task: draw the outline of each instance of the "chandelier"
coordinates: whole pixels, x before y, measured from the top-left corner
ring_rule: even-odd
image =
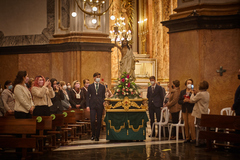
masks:
[[[111,3],[107,8],[106,4],[106,0],[75,0],[76,3],[79,9],[86,14],[95,16],[101,16],[105,14],[110,8],[113,2],[113,0],[112,1]],[[74,17],[76,17],[76,13],[75,10],[72,14],[73,18]],[[81,7],[80,3],[83,3],[83,7]],[[73,15],[74,13],[74,16]]]
[[[126,25],[125,18],[123,17],[119,17],[121,18],[117,18],[114,25],[111,27],[110,34],[111,41],[115,41],[121,44],[121,41],[125,40],[124,39],[128,41],[131,41],[132,37],[132,33],[131,30],[127,30]]]

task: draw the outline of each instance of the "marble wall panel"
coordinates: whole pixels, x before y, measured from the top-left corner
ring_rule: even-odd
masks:
[[[81,81],[86,78],[90,79],[91,84],[93,81],[93,75],[96,71],[97,72],[101,73],[101,78],[103,78],[106,83],[110,86],[111,82],[111,53],[107,52],[103,52],[91,51],[92,52],[86,51],[82,51],[81,54]]]
[[[18,55],[1,55],[0,62],[0,83],[2,86],[2,88],[6,80],[9,80],[14,81],[15,78],[17,74],[18,70]]]
[[[240,29],[230,29],[228,30],[198,30],[173,33],[170,34],[170,81],[177,79],[181,82],[180,88],[184,90],[184,83],[187,78],[192,78],[194,81],[195,88],[198,88],[199,81],[205,80],[209,82],[210,104],[211,114],[220,114],[220,110],[223,108],[232,106],[235,92],[236,89],[239,84],[239,80],[237,78],[237,73],[240,66],[240,47],[239,49],[240,41]],[[221,66],[228,71],[224,73],[222,77],[215,71]]]
[[[45,77],[49,77],[50,78],[52,77],[51,70],[51,65],[52,61],[51,57],[49,53],[36,53],[32,54],[19,54],[18,57],[18,66],[19,70],[25,70],[27,71],[30,78],[35,78],[35,76],[42,75]]]

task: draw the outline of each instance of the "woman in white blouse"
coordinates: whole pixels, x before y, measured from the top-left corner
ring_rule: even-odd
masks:
[[[32,99],[31,93],[30,92],[26,86],[25,84],[27,83],[29,79],[28,75],[26,71],[19,71],[14,81],[14,89],[15,101],[14,114],[16,119],[28,119],[32,118],[32,114],[34,109],[34,105]]]

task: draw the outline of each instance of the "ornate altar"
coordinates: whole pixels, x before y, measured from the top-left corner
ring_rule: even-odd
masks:
[[[106,103],[105,107],[106,111],[106,115],[104,120],[106,124],[106,139],[109,140],[145,140],[146,138],[146,128],[148,120],[147,113],[146,115],[147,103],[147,99],[140,98],[136,99],[130,99],[127,97],[123,98],[125,99],[105,99]]]

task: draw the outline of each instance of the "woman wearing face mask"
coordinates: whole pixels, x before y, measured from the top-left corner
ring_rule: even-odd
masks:
[[[72,85],[72,90],[70,92],[70,97],[69,95],[70,101],[70,105],[71,103],[72,108],[78,108],[76,109],[83,108],[83,105],[85,101],[84,98],[85,100],[84,96],[85,97],[83,93],[84,92],[81,92],[80,86],[80,82],[76,80],[75,80]]]
[[[62,100],[61,101],[63,108],[63,110],[67,110],[72,108],[70,102],[69,101],[69,97],[67,91],[67,86],[65,82],[64,81],[60,81],[60,85],[61,85],[64,96],[64,99]]]
[[[13,87],[12,82],[9,80],[7,80],[4,85],[4,89],[2,93],[2,99],[6,113],[5,115],[14,114],[14,109],[15,103],[14,96],[12,91]]]
[[[168,82],[165,98],[164,96],[164,100],[163,104],[164,102],[163,107],[167,107],[166,104],[168,103],[170,96],[169,87],[170,89],[170,84]]]
[[[35,106],[35,109],[33,113],[34,116],[50,116],[50,106],[52,106],[51,97],[52,99],[55,95],[55,94],[52,87],[51,88],[51,84],[49,80],[45,81],[45,78],[42,76],[37,76],[35,79],[35,81],[31,90]]]
[[[59,82],[56,82],[58,81],[54,78],[53,77],[50,81],[53,89],[55,93],[55,95],[52,99],[51,97],[51,100],[53,104],[50,108],[50,113],[53,114],[62,114],[63,109],[62,102],[60,101],[64,100],[64,94],[62,90],[62,88]]]
[[[182,111],[183,119],[185,123],[185,129],[186,141],[185,139],[184,143],[189,143],[190,141],[190,136],[192,140],[192,143],[195,143],[196,141],[195,131],[195,127],[194,123],[195,117],[191,115],[194,105],[193,103],[190,103],[190,98],[192,94],[191,92],[193,88],[192,89],[193,81],[192,79],[187,79],[185,82],[185,84],[186,88],[180,92],[180,95],[178,103],[181,105],[182,105]]]
[[[27,119],[32,118],[32,114],[34,110],[34,104],[32,100],[32,96],[25,84],[28,83],[29,78],[27,72],[25,71],[19,71],[13,84],[13,91],[15,98],[14,115],[16,119]]]
[[[196,146],[199,146],[204,145],[204,140],[198,140],[199,132],[201,130],[205,130],[203,129],[205,128],[200,126],[201,119],[201,115],[204,114],[208,114],[209,101],[210,97],[209,92],[207,90],[209,87],[209,85],[207,81],[201,81],[199,85],[199,90],[198,94],[195,90],[191,90],[192,94],[190,98],[190,103],[194,103],[194,107],[192,112],[192,116],[196,117],[197,131],[196,131],[198,136],[196,138]]]
[[[172,121],[174,124],[178,123],[179,119],[179,113],[181,109],[181,105],[178,104],[178,103],[180,92],[179,85],[180,87],[180,81],[178,80],[174,80],[172,84],[172,88],[170,96],[169,101],[166,105],[169,109],[170,112],[172,116]],[[177,139],[176,138],[176,128],[174,127],[172,131],[173,135],[170,139],[173,140]]]

